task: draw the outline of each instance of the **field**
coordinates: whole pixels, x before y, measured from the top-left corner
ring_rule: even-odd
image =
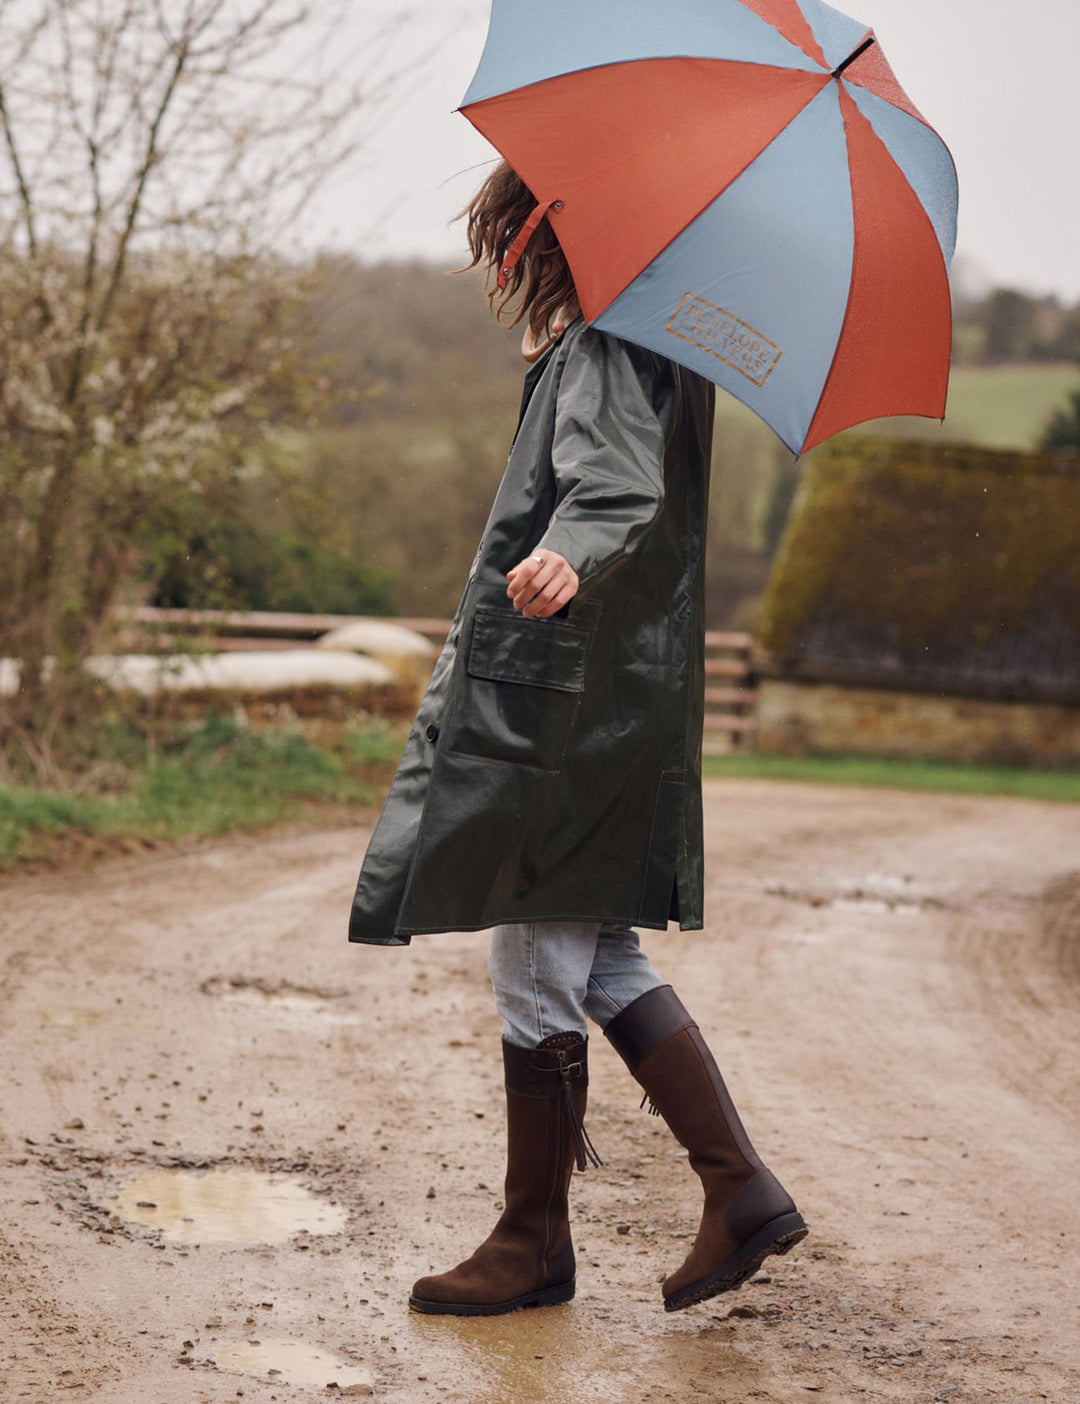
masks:
[[[952,372],[948,410],[944,423],[908,417],[878,420],[859,427],[848,433],[972,443],[994,448],[1035,449],[1052,413],[1064,405],[1070,392],[1080,389],[1080,368],[1066,364],[1021,364],[998,366],[957,365]],[[717,426],[720,434],[738,425],[756,426],[766,449],[771,436],[749,411],[727,394],[718,396]]]
[[[1080,390],[1080,370],[1073,366],[1028,364],[996,367],[960,366],[953,370],[947,418],[941,427],[928,422],[897,420],[880,422],[872,429],[901,434],[914,423],[919,425],[918,437],[939,438],[1002,448],[1035,448],[1053,410],[1062,407],[1071,391]]]

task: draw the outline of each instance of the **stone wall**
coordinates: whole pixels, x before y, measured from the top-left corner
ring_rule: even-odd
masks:
[[[757,710],[757,751],[788,755],[842,753],[987,764],[1046,766],[1080,765],[1080,707],[1062,704],[982,699],[770,678],[760,680]]]

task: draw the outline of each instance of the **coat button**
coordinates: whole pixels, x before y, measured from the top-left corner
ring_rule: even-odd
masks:
[[[434,742],[438,739],[439,733],[439,728],[433,724],[427,727],[425,733],[426,739],[430,742]]]

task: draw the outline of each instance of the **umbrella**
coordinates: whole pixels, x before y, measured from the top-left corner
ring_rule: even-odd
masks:
[[[950,153],[900,87],[871,28],[815,0],[494,0],[486,47],[461,111],[508,161],[538,198],[536,211],[507,257],[505,276],[546,214],[568,259],[588,323],[667,356],[712,379],[754,410],[796,454],[865,419],[901,413],[944,418],[951,344],[949,266],[955,245],[957,185]]]

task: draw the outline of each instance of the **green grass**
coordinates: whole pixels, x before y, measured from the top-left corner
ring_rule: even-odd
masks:
[[[0,787],[0,861],[32,856],[35,835],[79,832],[90,833],[101,820],[101,805],[96,802],[65,794],[43,794],[27,789]]]
[[[1020,364],[1000,366],[957,366],[952,370],[947,415],[944,424],[916,417],[897,417],[874,421],[846,432],[852,435],[866,434],[903,439],[969,443],[992,448],[1036,449],[1053,411],[1064,407],[1070,393],[1080,388],[1080,368],[1067,364]],[[769,431],[739,401],[721,392],[717,398],[717,436],[741,431],[752,451],[766,456],[773,441]],[[740,442],[740,451],[748,451]]]
[[[213,714],[202,723],[136,763],[129,763],[117,793],[107,796],[85,796],[68,792],[47,793],[27,787],[0,787],[0,861],[13,862],[41,857],[71,837],[168,841],[190,836],[212,836],[294,820],[311,804],[374,804],[380,799],[380,786],[361,771],[390,764],[400,754],[401,738],[396,728],[376,721],[347,731],[340,751],[327,749],[291,732],[253,733]]]
[[[899,437],[971,443],[988,447],[1036,449],[1053,411],[1063,407],[1070,393],[1080,388],[1080,369],[1071,365],[1049,364],[1023,364],[990,367],[957,366],[952,371],[947,415],[943,426],[933,421],[902,418],[877,421],[853,431]]]
[[[405,735],[401,726],[378,718],[373,718],[362,727],[353,728],[345,733],[343,747],[345,757],[350,764],[358,766],[376,766],[395,765],[401,756]]]
[[[932,761],[913,761],[843,755],[792,757],[748,754],[704,758],[703,773],[707,778],[778,779],[840,785],[863,786],[966,795],[1011,796],[1066,803],[1080,803],[1080,773],[1073,771],[1048,771],[972,766]]]

